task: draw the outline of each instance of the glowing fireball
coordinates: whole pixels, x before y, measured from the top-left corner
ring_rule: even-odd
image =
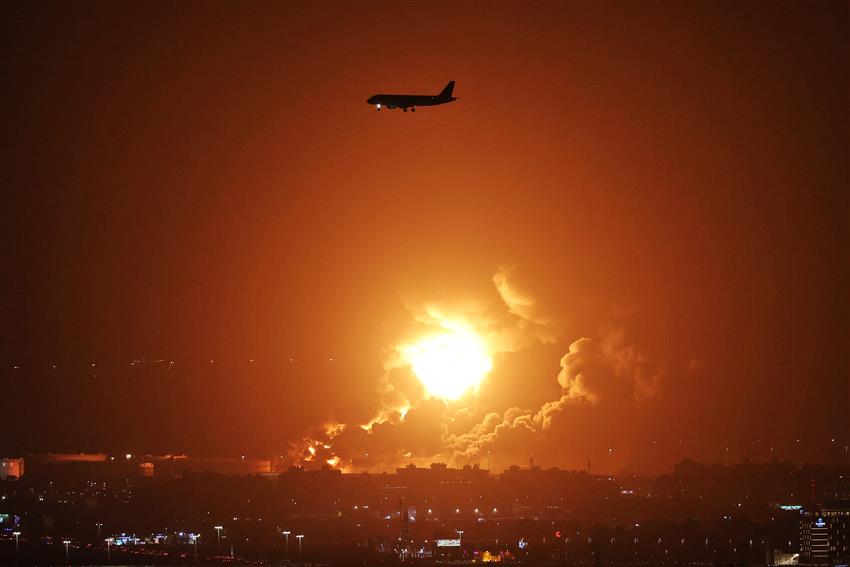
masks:
[[[492,362],[485,342],[472,328],[458,324],[444,323],[445,332],[430,336],[400,349],[403,356],[429,395],[447,400],[456,400],[469,390],[478,386],[492,368]]]

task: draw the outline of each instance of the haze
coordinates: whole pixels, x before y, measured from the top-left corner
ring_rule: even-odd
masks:
[[[357,466],[381,469],[409,461],[483,462],[489,450],[495,469],[529,461],[551,466],[660,471],[687,455],[705,460],[838,459],[848,440],[847,4],[704,4],[680,3],[423,4],[190,3],[12,4],[3,18],[4,116],[2,358],[3,455],[33,451],[178,452],[212,455],[289,455],[296,462],[334,426],[337,445],[325,459],[361,458]],[[436,314],[471,324],[487,343],[493,368],[462,403],[427,396],[397,351],[440,327]],[[454,79],[456,102],[411,113],[377,111],[363,102],[373,92],[435,93]],[[515,434],[482,440],[498,423],[508,423]]]

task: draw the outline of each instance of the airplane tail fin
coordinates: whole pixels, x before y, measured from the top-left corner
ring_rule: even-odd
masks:
[[[456,81],[450,81],[442,91],[439,95],[440,98],[451,98],[452,96],[454,86]]]

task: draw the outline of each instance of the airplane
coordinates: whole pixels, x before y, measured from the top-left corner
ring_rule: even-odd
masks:
[[[447,103],[458,100],[452,96],[455,81],[450,81],[442,91],[437,96],[422,95],[375,94],[366,101],[368,104],[375,105],[378,111],[385,107],[391,109],[400,107],[406,113],[409,108],[411,112],[415,112],[417,106],[433,106]]]

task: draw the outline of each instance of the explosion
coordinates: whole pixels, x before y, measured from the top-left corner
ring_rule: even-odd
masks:
[[[446,331],[422,339],[416,343],[404,346],[399,349],[405,360],[424,387],[428,395],[448,401],[457,400],[467,392],[480,384],[492,368],[492,361],[487,347],[481,336],[467,325],[445,320],[442,324]]]
[[[376,407],[371,418],[344,423],[335,419],[312,429],[290,447],[288,462],[307,468],[327,467],[340,470],[370,469],[396,466],[404,460],[458,464],[476,463],[491,452],[509,460],[525,454],[531,444],[558,447],[571,409],[575,419],[591,417],[590,406],[618,414],[654,397],[664,374],[625,334],[625,328],[617,321],[601,329],[601,337],[573,339],[561,361],[561,370],[555,382],[561,392],[550,389],[541,396],[517,402],[492,394],[505,388],[521,388],[529,378],[516,376],[513,385],[504,371],[493,375],[488,389],[478,389],[494,368],[494,356],[506,357],[537,344],[550,344],[562,335],[538,307],[535,297],[515,282],[512,268],[503,268],[492,278],[501,301],[501,310],[491,303],[472,301],[409,303],[405,306],[410,315],[407,328],[388,351],[383,374],[376,390]]]

